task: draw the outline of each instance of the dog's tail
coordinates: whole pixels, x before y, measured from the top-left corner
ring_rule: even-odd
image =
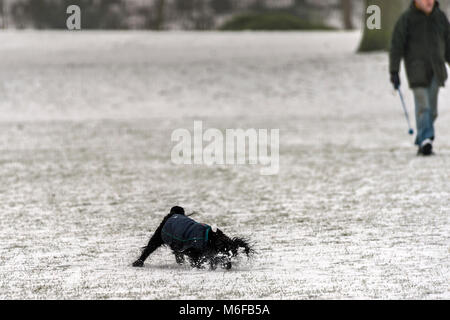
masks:
[[[231,250],[234,256],[238,255],[239,248],[242,248],[247,256],[248,257],[249,257],[254,254],[255,254],[255,251],[249,240],[245,238],[235,237],[231,239]]]

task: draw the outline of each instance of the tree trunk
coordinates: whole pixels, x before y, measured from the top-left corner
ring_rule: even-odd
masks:
[[[353,4],[352,0],[341,0],[342,15],[344,27],[346,30],[350,30],[354,29],[353,22],[352,23]]]
[[[158,0],[156,10],[157,17],[156,15],[155,29],[158,30],[162,30],[164,26],[165,5],[165,0]]]
[[[0,19],[1,23],[0,25],[0,29],[6,28],[5,18],[6,19],[5,5],[3,0],[0,0]]]
[[[365,52],[389,50],[391,39],[393,29],[399,17],[408,5],[409,1],[407,0],[396,0],[392,1],[380,0],[367,0],[364,8],[363,35],[358,52]],[[371,16],[366,13],[367,8],[372,5],[377,5],[381,10],[381,29],[370,30],[367,26],[367,19]]]

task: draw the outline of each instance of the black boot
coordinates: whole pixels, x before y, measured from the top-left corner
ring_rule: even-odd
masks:
[[[432,141],[431,139],[427,139],[425,140],[424,140],[419,148],[418,154],[421,155],[425,156],[429,156],[433,154],[433,148]]]

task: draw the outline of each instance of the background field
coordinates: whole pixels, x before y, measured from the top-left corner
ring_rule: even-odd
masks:
[[[204,33],[78,32],[0,32],[0,298],[101,299],[105,298],[186,299],[422,298],[449,298],[450,126],[450,90],[441,93],[435,157],[419,158],[408,134],[400,105],[389,84],[386,54],[355,55],[360,33]],[[167,249],[159,249],[140,270],[129,266],[169,208],[176,204],[201,212],[195,218],[230,233],[252,238],[259,253],[252,261],[241,260],[232,271],[191,270],[188,266],[178,266]],[[207,128],[280,128],[280,175],[260,176],[258,166],[174,166],[170,160],[172,130],[179,128],[193,129],[193,120],[202,120]],[[411,112],[413,98],[403,85]]]

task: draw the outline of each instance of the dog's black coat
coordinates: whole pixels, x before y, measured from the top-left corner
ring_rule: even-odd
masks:
[[[247,256],[253,253],[254,251],[246,239],[238,238],[229,238],[219,229],[215,232],[212,231],[210,226],[199,223],[184,215],[184,209],[180,207],[173,207],[170,212],[163,220],[151,238],[148,244],[144,249],[139,259],[133,263],[133,267],[142,267],[146,259],[158,248],[163,245],[169,246],[172,250],[176,258],[176,262],[180,264],[184,262],[186,257],[188,258],[192,267],[202,268],[207,262],[213,270],[219,265],[226,269],[231,269],[231,258],[237,256],[241,247]]]
[[[199,223],[190,218],[180,214],[174,214],[166,221],[161,230],[161,236],[164,244],[169,246],[173,251],[180,252],[190,249],[195,249],[203,252],[207,246],[209,238],[209,233],[212,228],[208,225]]]

